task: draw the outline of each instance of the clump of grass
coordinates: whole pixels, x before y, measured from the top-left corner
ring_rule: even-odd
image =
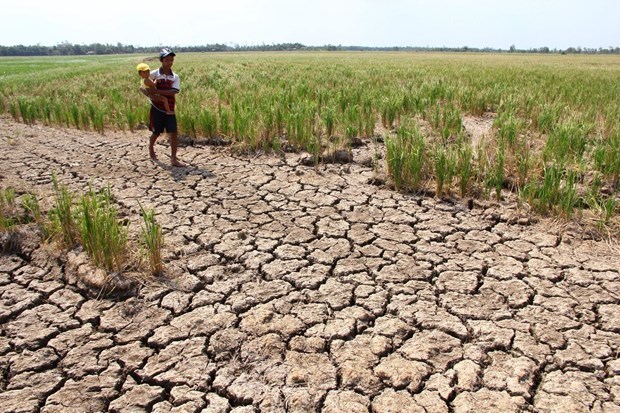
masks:
[[[127,262],[127,229],[119,223],[117,210],[111,203],[110,189],[108,188],[96,194],[91,188],[81,199],[77,213],[77,226],[83,246],[92,259],[94,264],[107,270],[121,272]]]
[[[156,222],[153,209],[145,210],[140,204],[141,214],[143,221],[142,236],[143,248],[144,246],[143,254],[148,262],[150,272],[154,275],[161,275],[163,272],[162,250],[163,246],[163,235],[161,226]]]
[[[17,103],[15,101],[11,101],[8,106],[9,108],[9,112],[11,116],[14,121],[19,121],[19,111]]]
[[[26,218],[28,222],[33,222],[42,223],[43,219],[40,206],[38,199],[35,195],[31,194],[25,194],[22,198],[22,204],[24,209],[26,213]]]
[[[15,190],[12,188],[7,188],[0,191],[0,231],[9,231],[13,230],[17,222],[16,213],[15,194]]]
[[[43,240],[55,239],[61,249],[71,249],[80,243],[96,267],[120,273],[127,268],[129,261],[128,227],[119,220],[117,210],[113,204],[110,188],[95,192],[92,188],[74,203],[74,198],[65,185],[61,185],[53,174],[54,204],[46,218],[42,212],[39,201],[35,195],[28,193],[23,195],[19,204],[14,188],[0,189],[0,232],[9,234],[1,240],[0,251],[14,251],[18,242],[16,230],[20,224],[34,223],[38,225]],[[163,238],[162,227],[156,222],[153,209],[146,210],[140,205],[142,218],[144,223],[141,238],[144,253],[151,274],[160,276],[163,272],[163,262],[162,258]]]
[[[420,187],[421,182],[424,176],[426,164],[426,144],[417,124],[413,127],[403,125],[398,128],[396,137],[386,139],[386,144],[388,171],[392,177],[397,190],[405,189],[413,191],[417,191]]]
[[[526,185],[530,177],[530,172],[534,163],[534,162],[531,158],[531,152],[529,147],[527,143],[523,143],[520,147],[516,154],[516,162],[517,184],[517,188],[519,189]]]
[[[561,163],[572,162],[578,162],[582,159],[588,144],[588,136],[591,130],[591,126],[574,119],[567,122],[556,125],[551,131],[546,142],[543,154],[545,161],[556,161]]]
[[[536,117],[535,115],[533,121],[534,119],[535,124],[542,133],[548,133],[554,128],[558,121],[561,117],[561,114],[564,108],[560,105],[554,104],[545,104]]]
[[[19,110],[23,123],[31,125],[34,123],[38,116],[37,112],[36,107],[31,100],[24,98],[19,98],[18,101]]]
[[[564,185],[560,194],[559,200],[558,205],[559,203],[560,212],[567,218],[572,217],[575,207],[577,203],[577,195],[575,186],[576,178],[576,174],[572,171],[568,171],[565,176],[564,181]]]
[[[103,109],[96,106],[89,101],[86,106],[86,107],[90,122],[92,125],[93,129],[102,134],[103,134],[105,125],[105,115]]]
[[[552,163],[545,166],[541,180],[533,180],[526,185],[520,195],[527,200],[534,210],[540,213],[546,214],[550,212],[556,212],[561,214],[568,218],[571,217],[578,202],[577,193],[575,187],[576,179],[576,175],[574,171],[565,169],[563,165],[556,163]]]
[[[438,131],[443,141],[446,142],[451,137],[458,136],[462,129],[463,128],[461,114],[459,108],[452,104],[448,104],[440,105],[438,102],[433,108],[429,108],[429,113],[426,114],[426,118],[429,120],[434,129]]]
[[[601,219],[600,221],[602,225],[608,224],[613,215],[618,208],[618,203],[615,197],[609,197],[601,203]]]
[[[20,250],[20,246],[19,235],[17,230],[19,221],[19,217],[17,211],[15,201],[15,192],[13,188],[7,188],[0,191],[0,252],[12,252]]]
[[[596,224],[599,230],[600,230],[609,225],[611,220],[618,209],[619,205],[615,194],[604,196],[600,196],[600,189],[602,184],[600,174],[598,173],[593,178],[588,191],[584,198],[584,202],[593,213],[598,216]]]
[[[615,187],[618,185],[620,177],[620,127],[616,127],[606,138],[599,136],[595,143],[595,147],[593,151],[593,156],[595,169],[600,172],[611,181],[612,186]]]
[[[324,126],[327,139],[330,140],[332,139],[335,129],[335,121],[336,111],[333,107],[329,106],[323,110],[321,115]]]
[[[34,222],[37,226],[39,230],[42,240],[47,240],[50,235],[48,226],[43,216],[38,198],[34,194],[26,193],[22,198],[22,204],[25,213],[24,218],[24,222]]]
[[[44,220],[41,211],[38,199],[33,194],[27,193],[21,197],[21,208],[18,207],[16,193],[14,188],[7,188],[0,190],[0,229],[11,229],[16,226],[22,224],[26,224],[34,222],[40,225],[44,225]]]
[[[59,242],[62,247],[69,249],[73,248],[77,243],[77,233],[75,220],[72,212],[73,196],[68,190],[65,185],[59,185],[58,181],[54,173],[52,179],[54,191],[55,205],[49,210],[50,231]]]
[[[69,110],[70,116],[70,120],[72,121],[73,125],[76,129],[80,129],[80,123],[81,125],[80,118],[80,112],[79,108],[76,103],[72,103],[70,106]]]
[[[196,117],[195,117],[188,113],[182,113],[178,116],[180,125],[190,138],[195,140],[197,135],[197,126]]]
[[[473,173],[473,151],[471,145],[467,144],[463,144],[458,150],[457,157],[457,167],[459,183],[460,196],[462,197],[466,196]]]
[[[381,103],[381,117],[382,123],[385,128],[390,129],[394,127],[397,122],[399,118],[399,110],[402,103],[402,98],[399,96],[393,96],[389,98],[388,97],[384,98]]]
[[[38,226],[41,237],[44,241],[48,236],[47,228],[45,221],[42,216],[37,198],[33,195],[28,193],[21,196],[21,204],[17,200],[15,189],[10,188],[0,190],[0,233],[3,235],[0,238],[0,251],[13,252],[17,252],[21,251],[21,242],[22,234],[20,229],[21,225],[35,222]]]
[[[313,161],[315,172],[318,172],[318,167],[321,157],[323,148],[322,144],[322,140],[321,135],[319,130],[314,136],[313,140],[309,141],[307,145],[307,149],[309,153],[311,153],[313,157]]]
[[[219,126],[220,133],[224,136],[230,136],[231,132],[230,124],[231,122],[231,114],[230,110],[221,105],[218,106]]]
[[[505,161],[506,157],[505,150],[505,146],[501,143],[497,148],[495,156],[490,168],[490,170],[486,177],[486,185],[487,189],[491,189],[495,191],[496,200],[499,201],[501,198],[501,191],[503,187],[505,178]]]
[[[445,192],[449,193],[454,175],[457,167],[457,160],[453,150],[438,143],[433,150],[435,180],[436,186],[436,197],[442,197]]]
[[[203,135],[208,138],[214,138],[217,134],[217,116],[211,109],[206,108],[201,111],[200,117],[200,123]]]
[[[127,105],[123,113],[124,115],[124,120],[128,128],[131,132],[133,132],[138,124],[138,118],[137,114],[132,106]]]
[[[508,145],[508,147],[513,148],[517,145],[519,134],[523,128],[523,121],[511,112],[501,112],[494,121],[494,125],[498,130],[498,139]]]

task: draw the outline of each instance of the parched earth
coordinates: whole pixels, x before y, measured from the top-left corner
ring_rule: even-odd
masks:
[[[52,172],[75,194],[109,185],[114,198],[136,232],[139,227],[139,204],[154,208],[165,231],[165,278],[145,279],[128,294],[97,297],[76,274],[84,263],[76,252],[57,258],[49,246],[24,247],[20,253],[0,255],[0,412],[376,412],[620,412],[620,260],[617,248],[520,213],[509,205],[441,201],[398,193],[372,183],[375,172],[363,163],[321,166],[318,172],[299,164],[300,155],[243,157],[232,155],[230,149],[204,146],[180,147],[179,156],[192,167],[168,168],[169,146],[156,146],[162,163],[152,163],[147,156],[147,132],[103,134],[16,124],[5,118],[0,125],[0,186],[50,195]]]

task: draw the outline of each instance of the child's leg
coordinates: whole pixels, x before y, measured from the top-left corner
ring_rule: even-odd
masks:
[[[165,110],[167,114],[171,114],[175,113],[171,111],[170,108],[168,100],[165,96],[158,95],[157,97],[159,102],[163,103],[164,107]]]
[[[173,113],[170,108],[169,103],[167,98],[162,96],[163,103],[164,105],[165,111],[169,114]]]

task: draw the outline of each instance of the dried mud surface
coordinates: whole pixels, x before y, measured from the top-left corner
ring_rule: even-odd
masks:
[[[244,158],[232,155],[229,149],[200,146],[180,147],[179,156],[194,166],[176,169],[167,166],[169,147],[157,145],[161,165],[147,160],[147,133],[99,133],[26,126],[3,119],[0,125],[0,185],[50,194],[52,172],[75,193],[107,185],[134,228],[139,228],[138,202],[155,209],[165,230],[167,278],[146,281],[125,297],[95,297],[75,277],[81,256],[71,253],[65,261],[53,257],[48,248],[35,245],[18,254],[0,255],[0,412],[414,412],[620,412],[620,262],[617,250],[605,243],[558,230],[547,222],[519,217],[510,206],[467,205],[396,193],[369,183],[375,173],[363,163],[327,166],[319,172],[299,164],[299,155]]]

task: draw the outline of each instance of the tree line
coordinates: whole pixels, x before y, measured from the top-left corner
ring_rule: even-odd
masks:
[[[594,48],[570,47],[566,49],[561,49],[545,47],[525,49],[519,49],[512,44],[508,49],[463,47],[418,47],[414,46],[400,47],[382,47],[329,45],[317,46],[307,46],[300,43],[287,43],[252,45],[224,44],[216,43],[212,44],[189,46],[176,46],[172,48],[178,52],[232,52],[255,51],[296,51],[300,50],[315,51],[408,51],[431,52],[463,52],[504,53],[529,53],[582,54],[620,54],[620,47]],[[132,45],[95,43],[91,44],[75,44],[63,42],[54,46],[28,45],[0,46],[0,56],[57,56],[150,53],[156,54],[162,46],[136,47]]]

